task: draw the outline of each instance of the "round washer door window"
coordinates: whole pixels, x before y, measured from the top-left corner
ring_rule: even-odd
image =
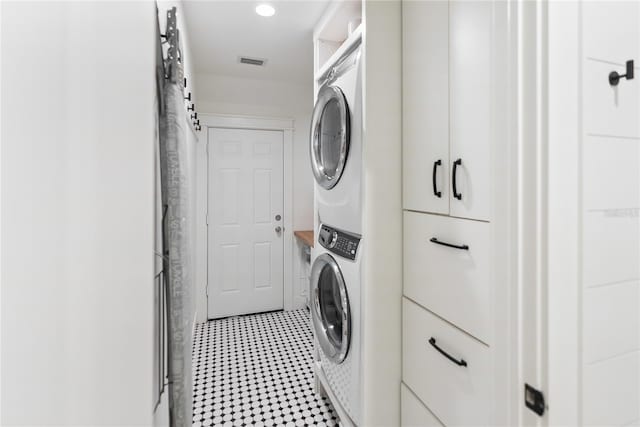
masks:
[[[351,321],[347,291],[343,277],[339,267],[334,258],[327,254],[323,254],[316,259],[313,265],[311,275],[312,319],[316,336],[324,354],[331,360],[337,363],[342,362],[346,357],[349,347],[351,335]]]
[[[337,86],[326,86],[320,90],[313,114],[311,134],[311,165],[316,180],[324,189],[331,189],[337,184],[344,169],[348,155],[350,131],[349,110],[343,93]]]

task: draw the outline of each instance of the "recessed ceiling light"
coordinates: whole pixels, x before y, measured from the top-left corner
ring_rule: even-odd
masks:
[[[258,15],[265,17],[270,17],[274,15],[275,13],[275,8],[270,5],[266,4],[262,4],[257,6],[255,10]]]

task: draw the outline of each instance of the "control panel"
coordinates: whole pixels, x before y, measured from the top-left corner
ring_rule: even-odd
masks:
[[[330,251],[342,257],[354,260],[356,256],[359,243],[361,239],[360,238],[333,228],[323,224],[321,225],[318,237],[318,242],[324,247]]]

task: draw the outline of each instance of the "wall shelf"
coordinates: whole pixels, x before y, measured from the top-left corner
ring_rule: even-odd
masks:
[[[324,63],[314,74],[314,81],[317,83],[320,78],[327,73],[328,70],[334,65],[338,58],[339,58],[361,39],[363,29],[363,25],[361,23],[347,39],[342,42],[338,49],[336,49],[330,57],[326,59]]]
[[[299,239],[302,243],[310,247],[314,247],[314,231],[312,230],[297,230],[299,231],[294,231],[294,233],[295,237]]]
[[[328,64],[332,64],[340,55],[360,37],[362,24],[362,2],[359,0],[343,0],[332,3],[328,10],[318,24],[314,33],[314,75],[316,79],[322,75],[328,67]]]

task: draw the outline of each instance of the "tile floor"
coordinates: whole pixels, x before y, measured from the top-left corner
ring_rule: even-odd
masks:
[[[221,319],[198,325],[195,332],[193,353],[194,387],[194,411],[193,426],[338,426],[338,418],[329,401],[316,395],[313,390],[312,351],[313,341],[308,309],[294,311],[269,313]]]

